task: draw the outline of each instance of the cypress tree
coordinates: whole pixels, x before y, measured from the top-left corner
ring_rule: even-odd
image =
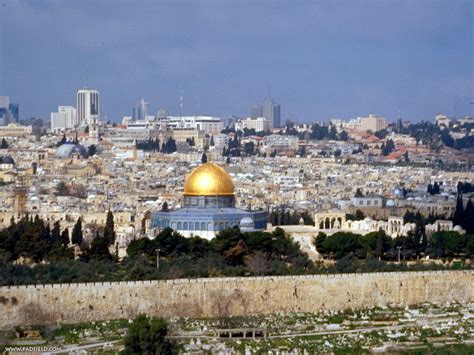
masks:
[[[431,183],[429,183],[427,189],[427,193],[430,193],[428,194],[433,195],[433,187]]]
[[[470,198],[467,203],[466,208],[464,212],[464,214],[462,226],[466,231],[467,234],[474,234],[474,204]]]
[[[69,232],[68,228],[65,228],[62,232],[60,236],[60,238],[61,242],[64,247],[68,247],[70,241],[69,240]]]
[[[112,245],[113,244],[115,240],[114,223],[114,219],[112,211],[109,210],[107,214],[106,224],[105,226],[104,233],[104,237],[107,241],[108,245]]]
[[[83,241],[82,224],[82,220],[80,216],[73,228],[72,235],[72,243],[74,244],[81,245]]]
[[[464,215],[464,210],[463,203],[462,194],[459,194],[457,198],[456,206],[455,211],[453,215],[453,223],[456,227],[456,225],[461,225],[463,221]]]
[[[58,221],[54,223],[53,228],[51,231],[51,238],[53,242],[59,242],[60,240],[60,225],[59,221]]]
[[[88,257],[93,260],[108,260],[112,261],[114,259],[113,257],[110,253],[109,248],[108,249],[109,244],[108,240],[105,235],[101,237],[97,231],[96,237],[92,240],[91,246],[88,252]]]

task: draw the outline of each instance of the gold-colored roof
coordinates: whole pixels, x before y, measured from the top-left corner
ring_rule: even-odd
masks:
[[[228,196],[234,194],[234,188],[231,177],[229,175],[223,168],[213,163],[205,163],[193,170],[186,180],[184,188],[184,195],[193,196]]]

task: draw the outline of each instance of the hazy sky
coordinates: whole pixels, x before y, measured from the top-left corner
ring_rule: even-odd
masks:
[[[414,120],[433,119],[434,113],[473,115],[474,56],[473,51],[473,1],[448,0],[444,1],[415,0],[403,1],[278,1],[264,0],[242,1],[219,0],[189,1],[86,0],[28,1],[0,0],[0,95],[9,95],[12,101],[19,103],[21,117],[39,116],[45,118],[60,105],[75,105],[75,91],[85,85],[101,92],[102,114],[115,121],[128,114],[139,97],[146,98],[153,114],[162,106],[173,114],[179,114],[180,87],[184,93],[183,114],[248,115],[250,106],[262,102],[271,86],[271,96],[282,105],[282,119],[290,118],[302,121],[325,120],[335,117],[346,119],[377,112],[393,121],[399,110],[402,117]]]

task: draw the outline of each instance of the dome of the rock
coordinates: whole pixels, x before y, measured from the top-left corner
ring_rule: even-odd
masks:
[[[231,177],[229,175],[223,168],[213,163],[206,163],[193,170],[186,180],[184,188],[184,196],[230,196],[234,195],[234,188]]]

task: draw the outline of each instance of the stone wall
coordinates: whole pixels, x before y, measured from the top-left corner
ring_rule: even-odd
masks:
[[[354,274],[239,278],[182,279],[177,280],[62,284],[0,287],[0,328],[9,328],[16,325],[70,323],[122,318],[132,318],[141,312],[156,316],[219,317],[280,312],[316,312],[322,310],[339,310],[349,308],[353,309],[381,305],[402,305],[422,303],[470,302],[474,300],[474,271],[446,271]]]

